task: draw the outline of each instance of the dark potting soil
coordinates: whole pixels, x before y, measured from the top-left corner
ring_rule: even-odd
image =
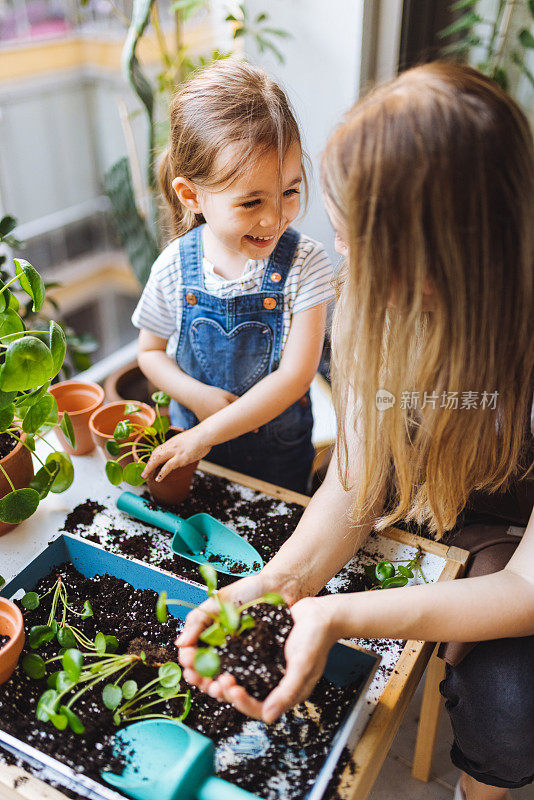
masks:
[[[0,635],[0,649],[10,641],[11,637],[7,635]]]
[[[0,459],[5,457],[14,449],[17,444],[17,440],[8,433],[0,433]]]
[[[228,672],[234,676],[239,684],[245,688],[256,699],[263,701],[267,696],[279,683],[285,671],[284,644],[293,626],[293,619],[289,610],[285,607],[276,607],[265,604],[250,607],[246,612],[255,620],[255,626],[245,631],[239,637],[228,637],[224,645],[216,649],[220,656],[222,672]]]
[[[87,499],[84,503],[79,505],[71,512],[66,517],[63,529],[70,533],[78,533],[80,528],[91,525],[97,513],[101,512],[105,510],[105,506],[96,501]]]
[[[321,678],[309,701],[284,716],[277,724],[268,727],[248,720],[231,706],[221,703],[191,687],[192,706],[185,724],[215,740],[216,746],[216,770],[218,775],[268,800],[301,800],[310,789],[330,749],[332,739],[354,696],[356,685],[340,688]],[[158,623],[155,613],[156,592],[136,590],[127,583],[106,575],[87,580],[69,564],[63,564],[40,582],[36,590],[40,595],[54,584],[59,575],[65,583],[70,606],[80,610],[85,600],[90,600],[95,616],[82,620],[76,616],[74,624],[92,640],[98,631],[115,635],[119,641],[118,653],[144,651],[148,662],[136,664],[129,674],[140,686],[154,677],[159,664],[177,660],[173,642],[181,623],[171,616],[166,624]],[[46,680],[31,680],[19,666],[11,679],[0,688],[0,726],[6,731],[96,780],[103,768],[121,771],[123,760],[114,758],[112,752],[113,733],[117,730],[112,720],[112,713],[104,707],[101,696],[102,686],[90,690],[76,702],[74,709],[84,722],[85,732],[81,735],[55,729],[52,724],[39,722],[34,715],[38,699],[47,687]],[[52,598],[50,593],[35,610],[23,610],[26,630],[47,620]],[[180,698],[161,703],[157,709],[171,715],[179,715],[183,707]],[[38,651],[45,659],[57,654],[58,644],[51,642],[41,647]],[[253,610],[263,616],[264,606]],[[26,643],[23,655],[31,651]]]

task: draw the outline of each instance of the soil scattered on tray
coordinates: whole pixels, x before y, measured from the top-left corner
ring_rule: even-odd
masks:
[[[105,510],[105,506],[93,500],[87,499],[84,503],[77,505],[67,516],[62,530],[71,533],[79,533],[79,528],[90,526],[94,520],[96,514]]]
[[[231,673],[241,685],[256,699],[263,701],[267,696],[279,683],[285,671],[284,644],[293,626],[293,619],[288,608],[262,604],[248,608],[247,612],[255,621],[256,625],[237,636],[228,637],[225,644],[216,649],[221,659],[221,671]]]
[[[10,641],[11,637],[7,635],[0,635],[0,649],[4,646]]]
[[[5,457],[14,450],[17,444],[17,440],[8,433],[5,432],[0,434],[0,459]]]
[[[267,800],[302,800],[313,784],[330,750],[332,740],[353,699],[357,683],[341,688],[322,678],[309,700],[284,716],[273,726],[246,719],[230,705],[221,703],[191,687],[192,706],[185,724],[214,740],[216,747],[216,774]],[[136,590],[123,581],[107,575],[86,579],[69,563],[59,567],[39,583],[36,591],[42,595],[61,575],[67,589],[69,605],[79,610],[88,599],[95,615],[84,620],[77,618],[75,623],[86,636],[93,639],[98,631],[116,636],[119,642],[118,653],[145,651],[147,662],[136,665],[128,675],[141,686],[155,676],[156,664],[176,660],[177,652],[173,643],[181,623],[171,616],[166,624],[158,623],[155,614],[156,592]],[[122,759],[114,759],[112,749],[114,726],[111,713],[104,707],[101,695],[102,687],[88,691],[75,705],[74,709],[87,727],[81,736],[68,731],[59,732],[49,723],[39,722],[34,715],[38,700],[46,686],[46,679],[31,680],[19,666],[11,679],[0,688],[0,727],[15,736],[98,781],[101,769],[122,770]],[[36,610],[23,610],[26,630],[46,620],[50,611],[51,597],[50,593]],[[182,700],[166,701],[156,709],[175,716],[182,712]],[[45,659],[55,655],[59,646],[51,642],[38,649]],[[250,611],[264,617],[265,605]],[[280,609],[266,607],[277,615]],[[23,655],[31,651],[26,643]]]

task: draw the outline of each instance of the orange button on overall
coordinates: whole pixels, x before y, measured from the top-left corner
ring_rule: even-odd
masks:
[[[270,297],[264,299],[263,303],[263,307],[268,310],[272,310],[276,307],[277,303],[277,302],[274,298]]]
[[[276,283],[279,283],[281,280],[281,274],[277,272],[274,272],[271,276],[271,280]]]
[[[191,305],[195,305],[197,302],[197,300],[196,296],[192,293],[187,293],[186,295],[186,299],[187,303]]]

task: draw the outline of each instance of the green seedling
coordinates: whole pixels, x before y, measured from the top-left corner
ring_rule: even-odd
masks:
[[[401,587],[406,586],[408,582],[415,574],[419,574],[423,582],[427,583],[421,568],[420,561],[422,557],[422,551],[418,549],[416,555],[411,559],[402,559],[390,561],[382,561],[375,564],[365,566],[364,569],[366,575],[372,585],[366,588],[367,591],[382,589]],[[398,568],[394,564],[399,564]]]
[[[160,414],[160,408],[170,405],[170,396],[160,390],[150,396],[156,407],[156,418],[153,424],[149,426],[137,424],[130,420],[126,419],[119,421],[115,429],[113,437],[106,444],[107,453],[118,458],[106,462],[105,470],[109,481],[114,485],[118,485],[124,481],[133,486],[139,486],[145,482],[142,473],[150,456],[154,449],[165,442],[170,423],[168,416]],[[138,462],[128,463],[123,466],[120,462],[129,457],[132,449],[131,438],[133,434],[143,437],[136,443],[136,451],[140,459]],[[128,404],[125,409],[126,414],[134,413],[140,409],[134,404]]]
[[[199,639],[209,646],[197,650],[194,663],[196,671],[203,676],[212,678],[220,673],[220,658],[215,647],[223,646],[228,636],[238,637],[246,630],[255,626],[255,620],[251,615],[244,613],[251,606],[262,603],[279,606],[285,606],[285,600],[277,593],[268,593],[252,601],[238,606],[231,602],[223,601],[217,592],[217,571],[209,564],[203,564],[198,568],[207,588],[208,596],[214,598],[218,605],[218,611],[214,613],[204,612],[213,620],[212,624],[201,633]],[[166,592],[160,592],[156,607],[156,614],[159,622],[166,622],[168,618],[168,605],[179,605],[193,608],[197,607],[185,601],[167,599]]]
[[[59,577],[54,586],[40,596],[34,592],[26,593],[21,602],[26,609],[34,611],[45,597],[52,593],[52,607],[46,624],[33,626],[28,635],[30,647],[35,650],[56,638],[61,648],[58,654],[46,660],[37,652],[26,654],[21,665],[30,678],[41,680],[46,677],[49,665],[62,666],[47,676],[47,687],[37,703],[36,718],[43,722],[50,722],[59,730],[69,729],[80,735],[86,727],[72,708],[86,692],[97,684],[103,684],[102,704],[113,713],[113,721],[118,725],[126,721],[158,717],[170,718],[168,714],[155,713],[147,710],[174,698],[184,698],[183,712],[176,719],[183,721],[191,706],[190,691],[180,691],[181,667],[173,662],[158,665],[158,676],[139,688],[135,680],[126,679],[131,669],[140,662],[147,664],[145,652],[117,654],[119,643],[116,637],[99,632],[92,641],[77,628],[69,624],[66,619],[67,611],[85,619],[94,614],[89,601],[85,600],[81,612],[76,611],[68,602],[64,584]]]

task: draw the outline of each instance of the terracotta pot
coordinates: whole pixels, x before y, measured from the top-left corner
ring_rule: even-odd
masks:
[[[94,451],[95,445],[89,427],[89,419],[94,411],[103,405],[104,399],[104,390],[98,384],[73,380],[68,380],[50,386],[49,391],[56,399],[58,406],[60,423],[64,412],[68,413],[73,425],[75,436],[75,448],[71,446],[58,426],[55,430],[56,435],[62,448],[71,455],[84,455]]]
[[[96,445],[101,449],[106,460],[117,460],[117,458],[108,453],[105,448],[106,442],[112,438],[118,422],[124,419],[130,420],[135,424],[146,426],[152,425],[156,417],[155,410],[147,404],[135,401],[140,410],[129,414],[125,414],[126,401],[116,401],[103,406],[95,411],[90,418],[89,423],[92,438]],[[122,466],[134,460],[130,448],[121,448],[120,462]],[[121,441],[119,445],[128,442],[133,443],[138,434],[136,432],[126,440]],[[126,454],[126,458],[121,457]]]
[[[8,474],[15,489],[26,488],[28,487],[34,475],[33,463],[30,451],[24,446],[23,442],[18,442],[14,449],[0,461],[3,468]],[[3,497],[12,491],[10,484],[2,471],[0,471],[0,497]],[[15,528],[16,524],[5,523],[0,521],[0,537]],[[25,441],[26,435],[22,433],[22,440]]]
[[[0,685],[9,679],[17,664],[25,640],[23,619],[22,614],[18,607],[12,602],[0,596],[0,635],[7,635],[11,639],[2,647],[0,647]]]
[[[193,476],[197,468],[199,462],[196,461],[172,471],[160,482],[156,482],[154,477],[147,480],[147,487],[154,500],[163,505],[173,505],[186,499],[189,493]],[[137,443],[141,441],[143,437],[139,435],[134,442],[134,460],[137,461],[141,460],[138,456],[136,449]],[[183,431],[183,429],[171,427],[167,435],[167,438]]]
[[[107,402],[125,401],[129,400],[147,403],[150,403],[152,393],[158,389],[145,377],[138,365],[137,360],[133,360],[122,368],[110,374],[106,379],[103,384]]]

